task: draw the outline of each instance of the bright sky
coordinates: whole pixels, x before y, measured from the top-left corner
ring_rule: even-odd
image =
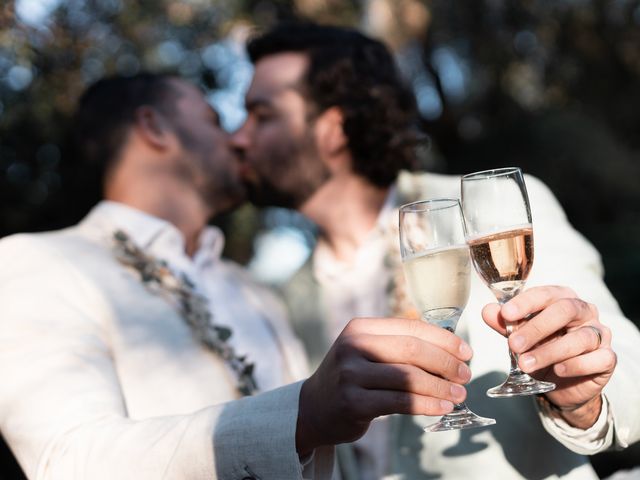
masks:
[[[21,21],[29,25],[36,27],[42,24],[56,7],[58,6],[61,0],[16,0],[16,12]]]

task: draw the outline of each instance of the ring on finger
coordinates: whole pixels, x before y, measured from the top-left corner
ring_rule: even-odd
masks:
[[[584,327],[592,329],[596,334],[598,343],[596,349],[597,349],[601,346],[602,340],[602,334],[600,330],[596,327],[592,325],[587,325]]]

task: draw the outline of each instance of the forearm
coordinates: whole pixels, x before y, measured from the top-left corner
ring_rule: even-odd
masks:
[[[287,478],[302,480],[302,467],[295,449],[295,424],[299,386],[295,384],[277,390],[211,407],[186,415],[164,416],[135,421],[117,414],[96,415],[94,419],[87,418],[87,412],[67,421],[58,417],[56,429],[32,427],[29,432],[22,432],[3,425],[3,431],[30,478],[41,480],[63,478],[71,480],[89,478],[93,479],[132,478],[143,480],[161,478],[180,478],[186,480],[210,480],[254,476],[263,480]],[[324,448],[320,455],[314,455],[314,465],[310,466],[314,479],[330,479],[333,462],[332,450]],[[31,411],[23,410],[17,415],[30,417],[33,425],[48,425],[46,419]]]
[[[32,478],[43,480],[63,478],[71,480],[90,479],[137,478],[142,480],[155,478],[218,479],[216,460],[212,448],[212,432],[217,412],[203,411],[191,416],[162,417],[136,422],[121,418],[111,418],[86,422],[50,440],[38,459],[37,465],[27,469],[36,474]]]

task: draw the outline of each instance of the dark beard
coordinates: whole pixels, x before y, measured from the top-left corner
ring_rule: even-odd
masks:
[[[280,191],[272,185],[267,185],[265,181],[259,184],[246,183],[247,199],[254,205],[260,207],[280,207],[295,210],[303,204],[315,191],[310,191],[305,195],[301,195],[296,192],[286,192]]]
[[[311,131],[310,129],[304,139],[294,142],[281,144],[278,148],[270,153],[271,161],[267,171],[256,171],[254,177],[245,181],[248,198],[252,204],[261,207],[271,206],[298,210],[331,176],[329,169],[324,165],[318,154]]]

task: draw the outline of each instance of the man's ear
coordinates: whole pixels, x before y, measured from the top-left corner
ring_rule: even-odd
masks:
[[[142,140],[154,149],[165,150],[171,147],[175,140],[173,133],[167,124],[167,121],[159,111],[149,106],[140,106],[135,113],[134,128]]]
[[[344,154],[348,152],[348,141],[343,128],[343,115],[340,107],[331,107],[323,112],[316,121],[316,144],[321,155],[330,168],[339,166],[337,164],[343,163]]]

